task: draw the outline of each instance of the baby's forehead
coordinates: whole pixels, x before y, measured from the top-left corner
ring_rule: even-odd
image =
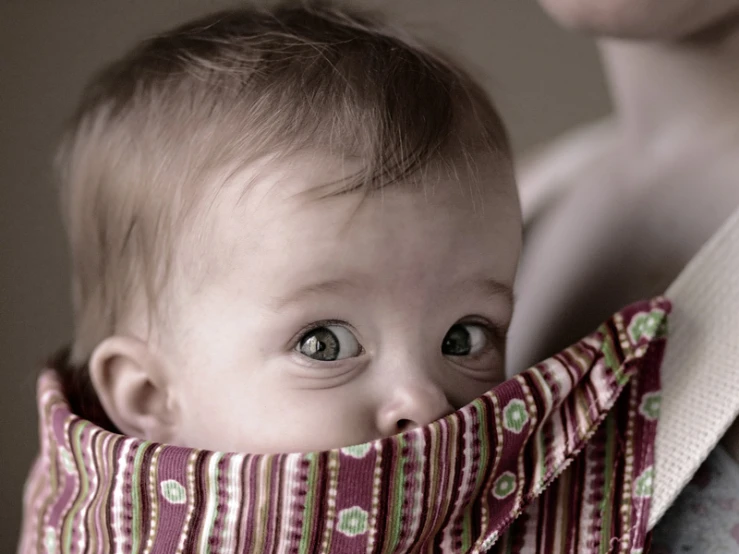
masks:
[[[400,253],[398,242],[407,242],[410,248],[424,240],[431,246],[466,237],[481,236],[494,233],[520,232],[520,216],[514,181],[493,157],[483,157],[474,165],[462,165],[457,168],[446,166],[418,173],[414,179],[368,190],[360,188],[345,192],[345,182],[357,173],[360,163],[325,156],[306,154],[286,161],[268,160],[235,174],[211,209],[212,248],[224,247],[227,251],[254,252],[267,249],[290,251],[296,256],[312,255],[318,258],[331,248],[333,256],[353,256],[351,249],[387,247],[391,244]],[[340,266],[343,260],[328,258]],[[342,242],[348,250],[342,250]]]
[[[184,245],[198,265],[209,265],[208,274],[219,274],[233,266],[249,266],[248,271],[265,279],[272,279],[271,273],[294,272],[300,260],[303,269],[324,264],[340,267],[348,263],[362,265],[357,252],[377,254],[374,250],[385,249],[388,255],[401,256],[420,265],[427,263],[426,250],[447,248],[450,265],[467,263],[466,258],[485,254],[469,245],[493,234],[496,242],[491,251],[519,241],[521,232],[520,210],[512,172],[494,156],[482,155],[472,163],[442,164],[420,171],[406,182],[398,182],[382,187],[345,191],[346,181],[362,169],[361,161],[306,152],[289,158],[269,157],[230,172],[226,184],[215,186],[216,197],[203,205],[205,211],[200,223],[192,228]]]

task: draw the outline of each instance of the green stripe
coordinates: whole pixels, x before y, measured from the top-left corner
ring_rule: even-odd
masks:
[[[625,359],[620,358],[617,353],[617,349],[616,344],[619,340],[618,336],[609,331],[607,325],[603,325],[600,330],[604,335],[604,340],[601,349],[607,366],[611,369],[618,384],[624,386],[629,380],[630,375],[625,373],[625,369],[624,365]],[[619,325],[619,330],[622,328]]]
[[[313,543],[313,536],[309,531],[312,527],[314,512],[314,498],[315,486],[317,481],[318,467],[319,466],[318,459],[313,453],[305,455],[310,460],[309,473],[307,485],[307,492],[305,502],[305,508],[303,514],[303,524],[299,548],[299,554],[305,554]]]
[[[387,531],[389,532],[388,540],[385,544],[389,546],[386,551],[394,552],[399,542],[400,537],[399,532],[403,506],[404,490],[404,486],[407,479],[405,468],[407,461],[406,457],[399,456],[397,467],[397,471],[393,472],[395,478],[393,479],[394,493],[394,498],[392,508],[392,522],[388,527]],[[401,452],[406,446],[406,439],[399,435],[398,440],[398,451]]]
[[[132,552],[138,552],[140,544],[141,518],[141,497],[139,489],[140,474],[143,456],[149,443],[145,442],[138,447],[134,462],[132,473],[131,493],[132,511],[132,519],[131,523],[132,541],[131,546]]]
[[[258,471],[261,467],[264,471],[260,473],[267,484],[271,483],[273,473],[275,464],[275,455],[266,455],[262,462],[256,461],[255,465]],[[267,527],[264,526],[260,529],[255,529],[253,535],[251,547],[253,552],[260,552],[264,549],[266,541],[268,540],[267,531]],[[268,486],[267,497],[266,501],[261,502],[261,507],[259,511],[259,521],[265,521],[270,517],[272,504],[269,500],[269,496],[272,488]],[[259,489],[255,496],[255,501],[259,498],[261,492]]]

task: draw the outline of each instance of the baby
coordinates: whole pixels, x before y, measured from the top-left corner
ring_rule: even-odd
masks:
[[[142,552],[173,553],[472,554],[527,551],[536,554],[645,550],[659,398],[658,375],[668,303],[661,298],[624,309],[592,335],[558,355],[504,382],[505,339],[513,308],[512,292],[521,243],[521,219],[509,148],[501,120],[480,86],[456,64],[368,17],[326,8],[281,7],[268,11],[243,9],[212,16],[151,40],[105,71],[89,89],[61,149],[62,197],[72,252],[75,316],[75,343],[39,378],[40,452],[26,483],[20,553]]]
[[[87,90],[60,151],[62,201],[73,261],[74,343],[65,363],[57,365],[74,411],[120,433],[152,441],[212,450],[260,453],[315,451],[366,442],[430,423],[462,407],[503,380],[506,332],[512,315],[512,290],[521,244],[521,219],[508,142],[499,116],[479,84],[453,62],[372,18],[335,9],[284,6],[265,11],[244,8],[207,17],[147,41],[99,75]]]

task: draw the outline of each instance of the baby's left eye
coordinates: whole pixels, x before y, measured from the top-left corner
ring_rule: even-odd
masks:
[[[482,352],[489,346],[489,340],[487,332],[481,325],[475,324],[455,324],[450,329],[444,338],[442,345],[442,354],[449,356],[473,356]]]

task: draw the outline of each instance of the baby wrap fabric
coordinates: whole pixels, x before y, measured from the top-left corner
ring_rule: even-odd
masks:
[[[670,302],[659,298],[630,306],[609,319],[596,332],[557,355],[512,378],[446,418],[398,436],[336,450],[302,454],[254,455],[215,452],[156,444],[112,433],[72,414],[54,371],[43,372],[38,387],[41,450],[26,484],[20,553],[322,553],[462,553],[509,552],[538,554],[623,552],[637,554],[648,546],[647,524],[653,483],[654,443],[660,403],[659,374]]]

